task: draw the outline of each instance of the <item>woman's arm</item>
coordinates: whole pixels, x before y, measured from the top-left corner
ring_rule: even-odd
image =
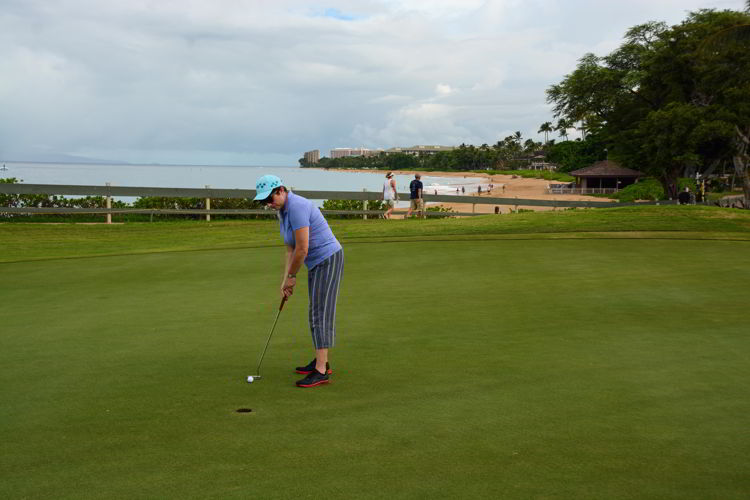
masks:
[[[281,283],[281,287],[282,291],[289,271],[290,266],[293,256],[294,252],[294,248],[290,246],[285,246],[285,252],[283,262],[283,270]]]
[[[293,290],[296,283],[296,274],[300,269],[308,253],[309,245],[309,227],[303,227],[294,231],[295,237],[295,248],[288,247],[287,254],[287,264],[282,289],[282,295],[289,297],[293,294]]]

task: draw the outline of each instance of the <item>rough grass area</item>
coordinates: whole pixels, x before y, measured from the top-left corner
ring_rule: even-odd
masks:
[[[282,313],[263,367],[263,379],[249,386],[244,378],[254,370],[276,312],[281,251],[274,223],[171,224],[100,226],[0,225],[7,261],[0,264],[4,286],[0,288],[0,390],[3,396],[0,427],[2,437],[0,498],[119,499],[176,498],[323,498],[662,499],[743,499],[747,497],[750,414],[747,309],[750,300],[747,216],[739,211],[580,211],[440,221],[343,221],[333,224],[345,242],[346,264],[338,314],[338,344],[332,352],[333,384],[313,390],[296,389],[293,367],[312,359],[306,308],[306,278]],[[598,231],[593,239],[580,222],[584,219]]]
[[[745,211],[699,206],[645,206],[604,209],[582,209],[445,219],[409,220],[333,220],[329,223],[343,242],[390,239],[455,239],[469,236],[545,238],[566,237],[627,237],[634,233],[641,237],[665,237],[699,239],[750,239],[750,211]],[[278,223],[274,220],[253,220],[249,221],[189,221],[122,224],[118,225],[54,224],[0,224],[1,262],[39,259],[207,249],[279,246]]]

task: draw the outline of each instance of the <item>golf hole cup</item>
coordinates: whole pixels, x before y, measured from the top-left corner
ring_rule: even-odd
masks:
[[[252,376],[248,376],[247,378],[247,382],[249,383],[253,383],[254,379],[254,377]]]

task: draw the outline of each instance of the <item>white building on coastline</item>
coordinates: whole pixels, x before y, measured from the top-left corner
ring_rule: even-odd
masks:
[[[314,164],[319,162],[320,157],[319,150],[315,149],[315,150],[305,152],[303,156],[305,162],[309,164]]]
[[[382,149],[374,150],[369,149],[361,147],[362,148],[335,148],[330,151],[330,158],[338,158],[356,156],[374,156],[384,151]]]
[[[356,156],[373,156],[382,153],[389,154],[402,153],[417,156],[432,155],[441,152],[454,150],[456,148],[452,146],[428,145],[416,145],[409,147],[396,147],[385,150],[381,149],[368,149],[363,147],[359,148],[335,148],[330,150],[330,158],[338,158]]]
[[[416,145],[411,147],[396,147],[385,150],[386,154],[399,153],[403,153],[417,156],[432,155],[441,152],[451,151],[456,148],[452,146],[430,145]]]

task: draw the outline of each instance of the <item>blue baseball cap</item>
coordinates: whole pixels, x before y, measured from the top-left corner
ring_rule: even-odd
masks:
[[[256,182],[256,195],[254,200],[263,200],[269,196],[274,189],[278,187],[283,186],[282,180],[278,177],[274,175],[268,174],[260,177]]]

